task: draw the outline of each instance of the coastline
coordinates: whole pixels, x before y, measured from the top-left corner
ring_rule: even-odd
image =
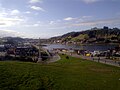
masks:
[[[47,45],[45,46],[53,44],[54,46],[54,44],[59,45],[69,45],[67,46],[76,45],[81,46],[92,45],[90,46],[95,45],[118,45],[119,47],[119,43],[89,43],[77,44],[72,44],[68,43],[70,44],[57,43],[48,43],[44,45]]]

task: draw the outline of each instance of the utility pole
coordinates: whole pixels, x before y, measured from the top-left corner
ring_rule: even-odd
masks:
[[[42,61],[41,54],[41,46],[40,37],[39,40],[39,50],[38,61],[37,60],[38,63]]]

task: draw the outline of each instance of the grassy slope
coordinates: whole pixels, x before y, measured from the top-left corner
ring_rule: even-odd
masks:
[[[102,64],[90,61],[83,60],[76,58],[71,57],[67,60],[65,57],[65,55],[61,55],[62,59],[59,61],[55,63],[44,65],[32,63],[14,62],[0,62],[0,90],[11,90],[15,89],[20,90],[120,90],[120,68],[112,66]]]

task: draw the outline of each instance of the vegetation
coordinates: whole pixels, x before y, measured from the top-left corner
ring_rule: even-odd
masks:
[[[0,90],[119,90],[120,88],[120,68],[108,65],[98,63],[90,61],[72,57],[64,55],[61,55],[61,60],[57,61],[56,63],[46,64],[27,63],[19,62],[0,62]]]
[[[90,37],[86,34],[82,34],[78,35],[78,36],[71,39],[73,41],[77,41],[78,42],[82,40],[88,39]]]
[[[62,42],[60,43],[70,43],[68,42],[72,43],[70,42],[85,43],[120,43],[120,29],[116,28],[111,29],[105,26],[102,28],[93,28],[90,30],[83,31],[79,32],[72,32],[65,34],[61,36],[51,38],[50,40],[55,42],[56,41],[58,40]]]

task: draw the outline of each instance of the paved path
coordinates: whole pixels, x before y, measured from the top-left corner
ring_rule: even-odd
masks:
[[[39,63],[46,64],[55,62],[61,59],[61,58],[58,54],[54,54],[56,55],[50,57],[50,59],[43,61],[41,60],[37,62]]]
[[[55,62],[61,59],[59,55],[57,54],[54,55],[54,56],[50,58],[51,59],[46,62],[49,63]]]
[[[115,61],[107,59],[104,58],[106,57],[100,57],[100,61],[98,58],[99,57],[89,57],[81,55],[73,54],[71,56],[75,57],[89,60],[97,62],[111,65],[115,66],[120,67],[120,65],[117,63],[120,63],[120,61]],[[68,52],[67,55],[70,55]]]

